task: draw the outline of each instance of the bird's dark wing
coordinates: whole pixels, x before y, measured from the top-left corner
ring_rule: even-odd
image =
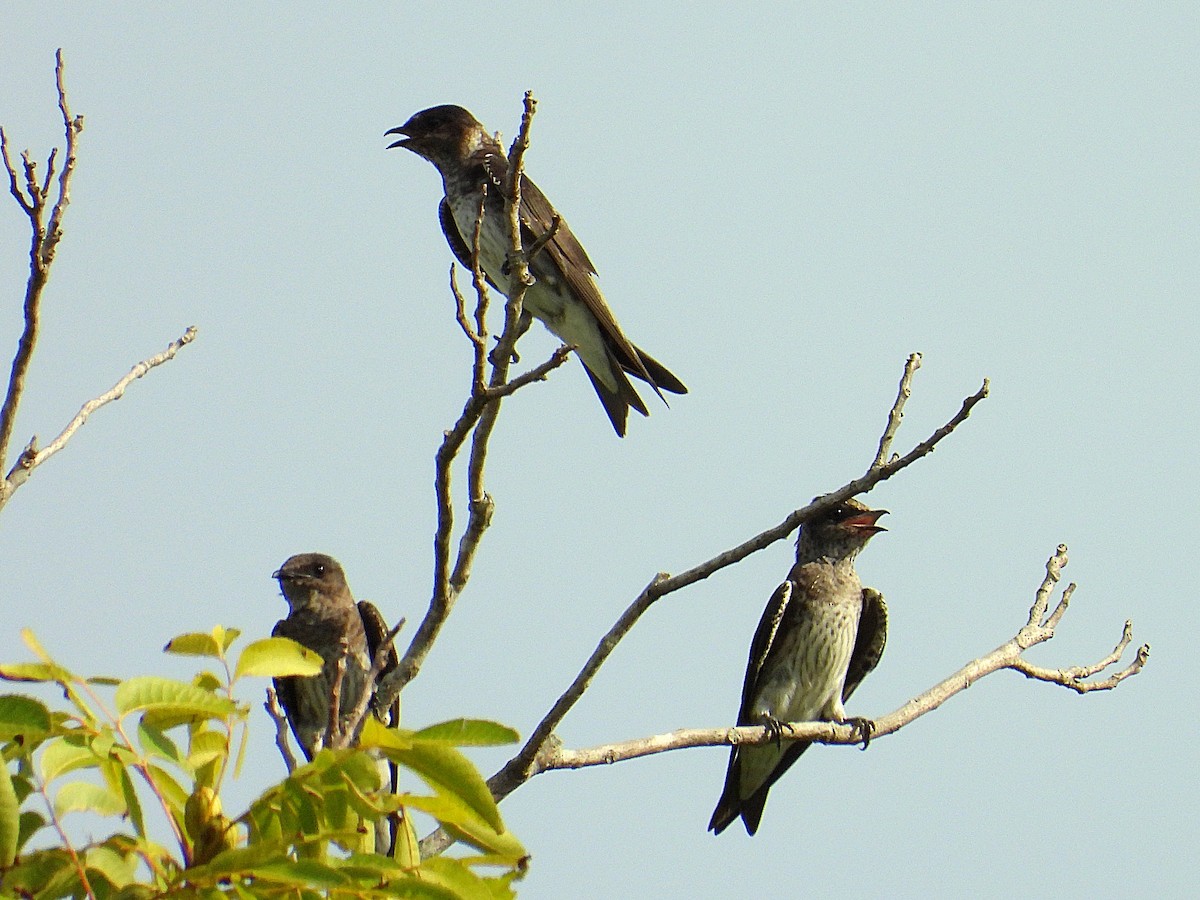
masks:
[[[454,255],[461,265],[469,272],[473,270],[471,258],[472,254],[471,243],[460,233],[447,200],[443,198],[439,205],[439,221],[448,244]],[[494,289],[500,290],[494,281],[484,272],[485,281]]]
[[[885,647],[887,632],[887,607],[882,594],[872,588],[865,588],[863,592],[863,606],[856,638],[849,663],[842,696],[843,702],[847,700],[865,677],[875,668],[880,660]]]
[[[651,359],[649,367],[643,360],[643,355],[627,338],[592,277],[596,272],[594,265],[564,219],[560,218],[558,228],[543,250],[556,271],[552,275],[562,279],[573,296],[582,301],[595,318],[615,359],[621,367],[645,381],[661,396],[660,386],[678,393],[686,393],[686,388],[660,364]],[[522,241],[527,246],[544,235],[551,229],[556,212],[548,199],[531,179],[522,174],[520,219],[523,227]],[[503,186],[508,170],[507,158],[491,152],[483,161],[484,167],[493,184]],[[540,257],[530,263],[532,268],[545,265],[545,261]],[[663,380],[661,385],[650,371],[655,369]]]
[[[808,745],[791,742],[779,764],[765,784],[749,797],[741,796],[741,747],[735,746],[731,751],[723,790],[709,823],[708,829],[719,835],[735,818],[742,817],[748,833],[754,834],[761,818],[769,788],[803,751]],[[758,687],[759,677],[790,604],[795,586],[790,578],[777,587],[764,610],[752,642],[747,665],[737,725],[764,724],[752,715],[751,709]]]
[[[365,634],[370,658],[373,664],[382,645],[390,629],[379,610],[370,602],[362,601],[357,604]],[[385,651],[385,661],[379,677],[381,680],[397,667],[399,660],[394,646],[389,645]],[[386,721],[388,717],[380,710],[376,710],[376,714]],[[398,722],[390,722],[387,724],[398,724]]]
[[[360,601],[357,605],[362,622],[367,642],[369,655],[373,665],[390,629],[379,610],[369,601]],[[399,725],[400,704],[398,697],[387,710],[378,708],[372,697],[372,708],[375,715],[388,726],[394,727]],[[395,848],[399,825],[399,815],[394,813],[388,816],[388,845],[385,855],[391,855]],[[385,662],[379,676],[380,681],[398,666],[398,655],[393,645],[389,645],[385,651]],[[393,762],[388,763],[390,793],[394,794],[398,793],[398,766]]]
[[[759,675],[769,654],[779,627],[786,613],[794,587],[792,581],[788,580],[780,584],[773,593],[763,613],[752,641],[747,665],[738,717],[738,725],[761,724],[758,720],[751,718],[750,710],[757,692]]]
[[[306,745],[301,733],[302,729],[298,727],[299,718],[302,714],[299,692],[301,685],[301,678],[294,676],[273,679],[273,685],[277,698],[299,746],[307,759],[311,760],[313,755],[312,749]],[[291,633],[291,623],[286,619],[277,622],[272,631],[273,637],[285,637],[298,641],[297,635]]]

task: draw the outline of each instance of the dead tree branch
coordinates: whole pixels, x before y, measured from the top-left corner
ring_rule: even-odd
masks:
[[[109,390],[85,403],[67,426],[44,448],[38,449],[36,436],[32,438],[17,459],[4,481],[0,483],[0,510],[6,504],[17,488],[24,484],[35,469],[61,450],[75,433],[97,409],[121,398],[130,384],[143,376],[152,369],[174,358],[178,351],[195,339],[197,332],[196,326],[190,326],[181,337],[174,341],[163,351],[138,363]]]
[[[30,365],[38,338],[42,297],[63,231],[62,223],[70,198],[70,186],[77,159],[77,139],[83,128],[83,116],[71,116],[66,94],[63,57],[60,49],[56,54],[56,83],[59,109],[65,130],[65,155],[55,188],[52,192],[58,150],[52,149],[47,159],[45,176],[39,184],[36,165],[28,151],[22,152],[23,187],[9,151],[7,135],[0,127],[0,153],[8,176],[10,192],[29,220],[31,229],[30,266],[24,301],[24,326],[13,361],[4,402],[0,409],[0,472],[6,467],[9,449]],[[151,369],[173,358],[180,348],[194,340],[197,329],[191,327],[162,353],[140,362],[108,391],[84,404],[77,415],[49,445],[39,451],[36,436],[30,439],[0,485],[0,510],[4,507],[18,487],[25,483],[35,469],[59,451],[95,410],[123,396],[128,385]]]

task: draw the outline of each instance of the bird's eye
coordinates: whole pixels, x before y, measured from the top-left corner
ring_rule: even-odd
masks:
[[[326,570],[325,564],[320,563],[314,564],[314,572],[316,576],[320,577],[324,575]]]

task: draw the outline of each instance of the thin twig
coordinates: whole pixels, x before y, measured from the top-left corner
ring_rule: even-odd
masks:
[[[916,370],[920,368],[922,358],[920,353],[914,353],[909,356],[900,381],[897,398],[889,412],[888,421],[881,439],[873,465],[876,469],[886,463],[891,455],[892,444],[903,418],[903,408],[911,394],[911,383]]]
[[[488,399],[498,399],[509,395],[521,388],[532,383],[546,380],[549,373],[566,362],[575,348],[571,345],[560,345],[546,361],[500,386],[486,388]]]
[[[60,434],[41,450],[37,449],[36,438],[32,439],[17,459],[4,482],[0,484],[0,509],[4,506],[14,491],[26,481],[35,469],[61,450],[75,433],[97,409],[121,398],[130,384],[143,376],[152,369],[174,358],[180,349],[193,341],[197,334],[196,326],[190,326],[180,338],[173,342],[162,352],[138,363],[109,390],[86,403]]]
[[[377,688],[392,650],[395,639],[406,623],[406,618],[401,618],[397,624],[384,636],[375,652],[371,667],[367,673],[363,690],[354,707],[349,714],[346,731],[350,735],[358,735],[363,721],[376,698]],[[379,705],[375,703],[375,708],[380,709]]]
[[[344,635],[339,638],[333,678],[330,688],[330,701],[328,711],[328,724],[324,744],[327,748],[338,749],[348,746],[349,740],[341,725],[341,693],[347,669],[347,658],[349,654],[349,643],[347,637]]]
[[[30,220],[30,269],[24,301],[24,327],[12,365],[5,398],[0,410],[0,470],[5,466],[28,371],[38,338],[42,294],[48,279],[56,248],[62,236],[62,219],[70,198],[69,188],[76,161],[76,139],[83,127],[83,116],[72,117],[68,106],[63,75],[64,66],[61,49],[56,52],[56,81],[59,108],[65,129],[66,158],[59,177],[57,195],[50,207],[49,224],[44,222],[49,196],[49,184],[54,170],[57,148],[48,157],[45,185],[38,185],[35,166],[27,152],[22,155],[27,197],[23,196],[17,181],[17,174],[9,155],[6,135],[0,130],[0,148],[9,177],[10,191]],[[0,486],[0,507],[11,492]]]
[[[297,761],[290,747],[288,736],[289,725],[286,715],[279,704],[277,695],[273,687],[267,687],[267,700],[264,704],[264,707],[274,722],[276,730],[276,744],[284,761],[289,774],[293,772],[297,766]]]

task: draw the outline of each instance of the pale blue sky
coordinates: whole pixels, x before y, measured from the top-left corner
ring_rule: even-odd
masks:
[[[428,600],[433,519],[432,450],[461,407],[469,360],[445,283],[451,259],[434,218],[441,184],[428,163],[387,146],[383,133],[426,105],[457,102],[511,139],[526,88],[541,100],[526,167],[585,244],[627,333],[684,379],[693,392],[615,437],[576,361],[504,407],[488,474],[498,508],[470,586],[429,663],[404,698],[407,725],[458,715],[494,716],[527,734],[638,590],[659,570],[679,571],[755,533],[867,467],[908,352],[925,353],[897,449],[926,437],[988,375],[994,390],[960,433],[869,499],[893,511],[859,568],[889,599],[892,629],[885,658],[850,704],[855,715],[884,715],[1018,629],[1054,545],[1068,542],[1077,594],[1056,640],[1030,657],[1049,666],[1088,663],[1109,651],[1126,616],[1154,650],[1149,668],[1115,692],[1081,697],[1002,672],[868,751],[816,747],[772,791],[759,835],[705,833],[724,775],[726,751],[708,748],[534,780],[501,807],[534,856],[524,898],[770,895],[1181,896],[1193,883],[1197,833],[1194,556],[1197,344],[1200,12],[1194,4],[782,4],[770,13],[708,2],[680,9],[623,3],[399,4],[387,12],[308,4],[245,7],[168,3],[111,13],[91,4],[6,4],[0,15],[0,119],[15,145],[41,155],[62,137],[53,98],[53,49],[64,48],[72,105],[87,117],[74,193],[16,439],[51,438],[85,401],[194,323],[200,339],[95,417],[0,513],[0,658],[24,658],[16,631],[27,625],[75,669],[120,675],[191,668],[158,652],[171,635],[223,623],[263,636],[285,609],[269,574],[292,552],[327,551],[343,561],[356,594],[416,623]],[[733,721],[752,628],[792,553],[783,543],[650,610],[560,730],[569,747]],[[5,368],[19,331],[28,232],[16,204],[0,199],[0,342]],[[233,795],[243,802],[283,773],[265,726]],[[556,346],[539,327],[522,344],[532,361]],[[488,774],[506,755],[476,756]]]

